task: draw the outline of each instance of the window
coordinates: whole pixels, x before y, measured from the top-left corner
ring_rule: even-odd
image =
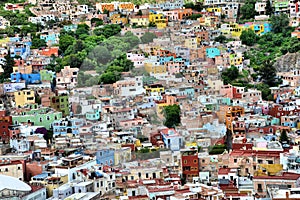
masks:
[[[187,164],[187,160],[184,160],[184,164]]]
[[[234,163],[237,163],[237,159],[234,159]]]
[[[196,159],[193,160],[194,163],[198,163],[198,160]]]

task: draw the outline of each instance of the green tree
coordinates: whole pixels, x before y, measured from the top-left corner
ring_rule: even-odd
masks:
[[[267,15],[271,16],[273,13],[273,8],[271,4],[271,0],[267,0],[265,9],[266,11],[266,15]]]
[[[264,83],[259,83],[261,84],[258,84],[254,87],[257,87],[255,88],[261,91],[262,95],[262,99],[267,100],[274,100],[271,93],[270,86]]]
[[[31,49],[37,49],[42,47],[46,47],[47,45],[45,41],[46,40],[41,39],[37,37],[33,38],[32,42]]]
[[[201,17],[202,17],[202,14],[193,14],[187,17],[187,18],[192,20],[196,20]]]
[[[178,125],[179,125],[181,121],[180,116],[180,106],[175,104],[174,105],[166,106],[164,108],[164,112],[165,120],[164,125],[168,127],[169,128],[173,128]]]
[[[110,84],[114,83],[120,79],[121,78],[121,74],[119,72],[115,71],[113,72],[107,72],[103,73],[100,77],[100,83],[106,84]]]
[[[270,19],[271,23],[272,31],[275,33],[282,33],[286,31],[288,29],[289,25],[289,19],[287,15],[285,14],[281,14],[279,15],[272,15]]]
[[[132,61],[128,60],[126,54],[122,54],[122,55],[113,60],[110,64],[109,62],[109,66],[118,66],[122,68],[124,72],[125,71],[128,71],[134,68],[134,65]]]
[[[259,69],[259,73],[258,73],[261,77],[264,83],[271,87],[279,85],[276,79],[276,69],[271,61],[267,60],[268,61],[265,61]]]
[[[104,46],[96,46],[93,50],[93,51],[89,53],[88,58],[92,60],[95,60],[97,63],[106,64],[110,61],[111,61],[111,54],[108,49]]]
[[[157,37],[154,33],[149,32],[145,32],[143,36],[141,36],[141,39],[140,37],[142,43],[145,44],[147,44],[153,42],[153,39]]]
[[[69,46],[73,45],[73,44],[75,40],[75,38],[69,35],[65,34],[61,35],[60,34],[59,41],[59,47],[62,52],[65,52]]]
[[[97,28],[94,30],[94,34],[98,36],[102,35],[106,38],[108,38],[112,36],[117,35],[119,32],[120,34],[121,29],[120,25],[116,24],[108,24],[101,28]]]
[[[132,49],[134,48],[140,43],[140,39],[131,32],[126,32],[124,37],[122,37],[123,41],[129,44],[129,48]]]
[[[227,39],[226,36],[222,35],[218,35],[220,36],[215,37],[214,41],[222,43],[226,42]]]
[[[92,18],[91,20],[91,24],[92,24],[97,27],[98,26],[104,25],[103,24],[103,20],[102,20],[98,18]]]
[[[255,1],[250,1],[248,0],[240,9],[240,14],[242,15],[241,19],[250,19],[254,18],[255,14],[256,16],[255,5]]]
[[[13,67],[15,64],[14,58],[11,57],[10,50],[9,50],[7,55],[4,56],[5,61],[3,62],[5,63],[1,64],[2,68],[4,72],[1,74],[0,75],[0,82],[3,83],[6,79],[10,78],[10,74],[13,73]]]
[[[288,137],[287,133],[285,129],[283,129],[280,135],[280,140],[281,144],[283,142],[288,142]]]
[[[237,67],[233,66],[231,66],[231,67],[224,70],[221,75],[222,79],[224,83],[225,84],[229,84],[231,83],[238,78],[239,74],[239,71]]]
[[[248,30],[243,30],[241,34],[240,39],[242,42],[242,43],[246,45],[251,46],[255,44],[257,40],[257,37],[255,33],[252,29],[246,29]]]

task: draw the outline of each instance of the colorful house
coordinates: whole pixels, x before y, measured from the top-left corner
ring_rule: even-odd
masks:
[[[53,82],[52,81],[54,77],[55,79],[55,72],[50,71],[46,70],[41,70],[40,73],[40,78],[42,82],[45,81]]]
[[[209,58],[215,58],[216,56],[220,56],[221,53],[219,49],[217,48],[207,48],[206,51],[206,56]]]
[[[40,126],[44,127],[48,130],[50,129],[53,122],[62,118],[62,114],[63,113],[54,111],[47,107],[42,107],[40,108],[36,105],[38,104],[33,104],[29,106],[30,110],[23,111],[21,114],[17,115],[12,115],[13,124],[17,125],[21,123],[30,123],[35,126]]]
[[[149,20],[148,16],[144,15],[145,16],[132,16],[130,19],[130,24],[133,26],[148,26],[149,24]]]
[[[162,29],[166,27],[167,25],[168,20],[166,16],[163,16],[165,15],[161,13],[157,13],[153,11],[149,13],[149,23],[152,23],[156,25],[158,29]]]
[[[53,96],[51,99],[50,103],[50,107],[51,107],[56,110],[63,113],[61,114],[65,117],[69,115],[70,113],[69,104],[68,95],[64,94],[57,96]]]
[[[20,91],[14,92],[15,102],[15,107],[22,107],[28,104],[34,104],[35,102],[35,94],[33,90],[24,90]]]
[[[271,31],[271,26],[270,24],[266,22],[262,23],[253,23],[249,22],[251,23],[247,23],[243,25],[245,28],[249,28],[254,31],[258,36],[259,34],[259,36],[267,33]]]

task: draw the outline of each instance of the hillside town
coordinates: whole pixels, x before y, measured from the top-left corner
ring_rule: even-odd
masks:
[[[300,200],[300,5],[299,0],[203,0],[185,1],[181,0],[141,1],[42,0],[9,0],[0,2],[0,194],[0,199],[11,200],[94,200],[98,199],[145,200]]]

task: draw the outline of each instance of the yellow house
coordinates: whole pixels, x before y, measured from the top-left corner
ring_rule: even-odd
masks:
[[[33,90],[24,90],[20,91],[14,92],[15,101],[16,107],[21,107],[27,104],[34,104],[35,102],[35,94]]]
[[[53,196],[53,190],[56,189],[62,185],[68,182],[68,176],[67,174],[61,175],[63,174],[58,175],[54,174],[56,175],[51,175],[53,176],[47,179],[46,187],[47,193],[49,197]]]
[[[167,25],[167,20],[168,20],[166,16],[165,16],[161,13],[154,13],[150,12],[149,15],[149,23],[152,23],[156,25],[158,29],[162,29],[166,27]]]
[[[123,3],[119,3],[119,10],[124,11],[130,12],[134,10],[135,5],[133,3],[129,2],[121,2]]]
[[[190,49],[196,49],[197,47],[197,45],[198,41],[196,37],[191,37],[193,38],[189,38],[185,39],[184,46]]]
[[[233,37],[240,37],[241,34],[244,29],[245,31],[245,27],[244,26],[240,26],[240,25],[236,23],[232,23],[231,25],[230,23],[230,30],[229,28],[230,33],[232,36]]]
[[[155,65],[151,63],[145,63],[144,65],[145,69],[148,73],[155,74],[166,73],[167,71],[167,69],[165,65]]]
[[[112,14],[110,21],[111,19],[111,23],[116,24],[127,24],[128,22],[127,18],[119,16],[121,15],[119,14],[114,14],[113,16]]]
[[[125,162],[129,162],[131,159],[131,148],[129,147],[122,147],[119,149],[115,149],[114,157],[114,161],[115,165],[118,165]]]
[[[23,66],[14,66],[13,69],[13,73],[17,73],[18,72],[24,74],[31,74],[32,72],[32,66],[30,65],[25,65]]]
[[[243,59],[241,55],[239,56],[236,54],[230,54],[230,65],[235,65],[233,66],[241,65],[243,63]]]
[[[207,8],[207,12],[211,12],[216,13],[216,12],[221,13],[222,9],[219,7],[209,7],[211,8]]]
[[[149,24],[149,20],[148,16],[133,16],[132,18],[131,16],[130,23],[131,25],[138,26],[148,26]]]

